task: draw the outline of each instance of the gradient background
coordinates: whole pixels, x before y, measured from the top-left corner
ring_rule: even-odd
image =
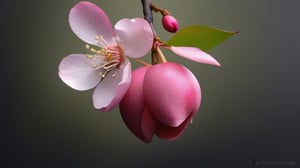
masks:
[[[294,162],[288,167],[300,167],[300,137],[299,133],[300,121],[300,81],[299,77],[300,63],[299,41],[300,37],[300,0],[229,0],[225,1],[215,0],[154,0],[153,2],[171,11],[183,27],[193,24],[204,24],[227,30],[238,30],[240,33],[209,52],[222,64],[221,68],[190,62],[168,53],[169,61],[179,61],[193,71],[201,83],[203,94],[203,101],[200,110],[193,123],[178,140],[171,142],[154,138],[151,144],[145,144],[135,137],[126,127],[121,118],[117,109],[109,113],[101,113],[94,109],[91,100],[92,91],[80,92],[71,89],[60,80],[57,74],[59,61],[65,56],[72,53],[87,53],[84,44],[71,31],[68,24],[68,12],[78,0],[30,0],[24,1],[11,0],[2,3],[1,18],[2,22],[1,67],[1,147],[0,167],[169,167],[198,167],[204,168],[227,167],[263,167],[263,161]],[[142,9],[139,0],[98,0],[94,1],[105,10],[114,24],[122,17],[142,17]],[[159,15],[155,15],[156,27],[161,39],[166,40],[172,36],[161,29]]]

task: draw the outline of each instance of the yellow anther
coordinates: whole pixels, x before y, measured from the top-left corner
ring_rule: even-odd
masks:
[[[94,49],[95,48],[89,47],[91,46],[87,44],[85,45],[86,49],[90,50],[90,51],[95,53],[98,54],[98,50]]]
[[[106,53],[105,57],[108,61],[112,60],[112,54],[110,53]]]
[[[92,59],[95,57],[92,55],[86,55],[87,58]]]
[[[95,38],[97,40],[98,40],[102,39],[102,36],[97,35]]]

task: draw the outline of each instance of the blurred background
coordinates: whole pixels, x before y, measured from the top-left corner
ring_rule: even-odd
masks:
[[[2,23],[1,66],[1,144],[0,148],[1,156],[0,167],[113,167],[197,167],[205,168],[228,167],[232,168],[273,166],[300,167],[300,137],[299,133],[300,123],[300,88],[300,61],[299,42],[300,34],[299,11],[300,1],[294,0],[285,1],[277,0],[229,0],[225,1],[213,0],[153,0],[157,5],[170,10],[180,23],[180,28],[194,24],[203,24],[227,30],[237,30],[241,32],[208,52],[222,64],[221,68],[191,62],[168,53],[168,60],[182,63],[196,75],[202,87],[203,99],[200,110],[193,123],[178,140],[170,142],[155,137],[149,145],[139,140],[126,128],[117,109],[108,113],[101,113],[94,109],[92,103],[92,91],[82,92],[73,90],[63,83],[57,75],[59,63],[64,56],[73,53],[86,53],[85,44],[72,33],[68,23],[68,11],[79,1],[73,0],[30,0],[24,1],[12,0],[2,2],[1,19]],[[114,25],[121,18],[143,17],[141,3],[137,0],[94,0],[105,11]],[[172,35],[162,29],[160,23],[160,15],[155,14],[156,29],[162,40],[168,40]]]

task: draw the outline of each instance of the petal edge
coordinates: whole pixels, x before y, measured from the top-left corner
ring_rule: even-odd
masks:
[[[147,21],[143,20],[145,19],[139,18],[129,19],[125,18],[116,23],[115,28],[116,35],[119,41],[119,45],[121,46],[124,51],[125,55],[132,58],[138,58],[142,57],[149,52],[152,47],[153,41],[153,33],[151,28]]]
[[[221,66],[217,60],[205,52],[199,49],[200,48],[190,47],[178,47],[170,46],[172,47],[168,48],[176,54],[187,59],[189,59],[196,62],[201,63],[213,65],[221,67],[219,66]]]
[[[69,17],[69,22],[70,26],[73,31],[79,38],[85,42],[90,44],[97,45],[97,44],[95,37],[101,35],[109,44],[114,43],[113,38],[115,35],[110,21],[108,17],[102,9],[95,4],[90,2],[84,1],[78,3],[70,10]]]
[[[73,89],[81,91],[87,90],[93,88],[99,83],[100,79],[99,72],[94,68],[88,64],[92,61],[85,56],[86,55],[80,54],[72,54],[68,56],[67,56],[60,62],[59,66],[59,70],[58,74],[62,81]]]

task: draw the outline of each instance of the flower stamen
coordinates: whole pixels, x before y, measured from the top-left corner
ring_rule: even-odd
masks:
[[[94,54],[89,54],[88,53],[87,58],[92,59],[97,59],[99,60],[98,63],[93,64],[92,67],[96,69],[96,70],[100,70],[100,74],[101,78],[104,78],[108,73],[114,69],[119,69],[121,64],[121,63],[125,61],[125,56],[124,58],[123,50],[116,44],[117,45],[112,45],[107,42],[101,35],[95,37],[96,41],[97,39],[97,44],[102,48],[98,50],[93,48],[89,45],[87,44],[85,45],[86,49],[87,49],[93,53]],[[113,74],[114,76],[116,75],[114,74]]]
[[[95,39],[98,45],[102,48],[103,48],[109,45],[109,43],[104,39],[102,35],[99,35],[95,37]]]

